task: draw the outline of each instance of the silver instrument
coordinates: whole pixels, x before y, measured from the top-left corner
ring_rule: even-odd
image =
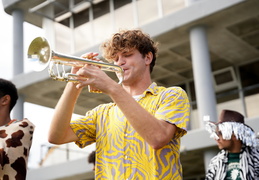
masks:
[[[48,67],[48,71],[51,78],[55,80],[61,81],[72,82],[78,82],[77,76],[76,74],[68,73],[66,71],[65,66],[82,67],[86,64],[94,65],[99,67],[102,70],[107,71],[114,72],[118,74],[119,82],[117,83],[121,84],[123,80],[123,73],[124,73],[123,69],[119,66],[110,63],[106,63],[101,61],[97,61],[71,56],[52,51],[49,44],[46,38],[42,37],[36,37],[31,43],[28,49],[28,53],[27,54],[31,64],[34,66],[34,70],[37,71],[41,71]]]

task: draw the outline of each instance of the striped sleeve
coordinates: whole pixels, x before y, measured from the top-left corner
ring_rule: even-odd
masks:
[[[164,120],[172,124],[174,124],[178,127],[178,131],[176,134],[176,138],[179,138],[186,134],[190,116],[190,106],[187,94],[186,93],[182,88],[178,87],[170,87],[172,88],[167,88],[166,90],[161,92],[161,99],[162,99],[158,109],[155,115],[158,119]]]

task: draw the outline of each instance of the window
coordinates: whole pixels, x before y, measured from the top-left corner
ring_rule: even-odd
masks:
[[[229,68],[222,69],[215,72],[213,72],[213,80],[216,93],[217,92],[222,91],[236,87],[237,87],[238,83],[236,77],[233,67],[227,67]]]

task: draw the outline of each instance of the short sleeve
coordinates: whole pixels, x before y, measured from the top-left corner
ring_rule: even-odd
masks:
[[[79,139],[79,140],[75,142],[80,148],[82,148],[95,142],[96,140],[96,121],[98,108],[95,108],[95,109],[88,111],[85,116],[82,117],[71,121],[70,124],[70,126],[75,133]]]
[[[172,88],[167,88],[166,90],[161,92],[161,102],[158,109],[155,114],[156,118],[167,121],[167,122],[175,125],[179,128],[175,135],[175,138],[179,138],[186,134],[190,116],[190,106],[188,97],[186,93],[182,88],[178,87],[170,87]]]

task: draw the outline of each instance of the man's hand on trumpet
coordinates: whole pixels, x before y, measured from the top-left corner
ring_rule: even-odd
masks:
[[[73,71],[78,75],[78,80],[79,82],[76,87],[78,88],[82,88],[86,86],[88,86],[88,88],[89,92],[100,93],[105,93],[106,90],[105,89],[108,85],[108,83],[106,85],[106,82],[111,82],[109,84],[114,82],[108,75],[97,66],[89,64],[85,64],[83,67],[77,68],[75,67]],[[97,61],[102,61],[96,57],[100,54],[96,53],[87,53],[85,54],[84,54],[80,57],[84,58]]]
[[[81,58],[83,58],[96,61],[100,61],[100,60],[98,57],[97,59],[98,53],[95,53],[91,52],[93,53],[88,53],[81,55]],[[71,73],[76,74],[79,69],[82,68],[82,64],[78,64],[78,66],[72,66],[72,68]]]

